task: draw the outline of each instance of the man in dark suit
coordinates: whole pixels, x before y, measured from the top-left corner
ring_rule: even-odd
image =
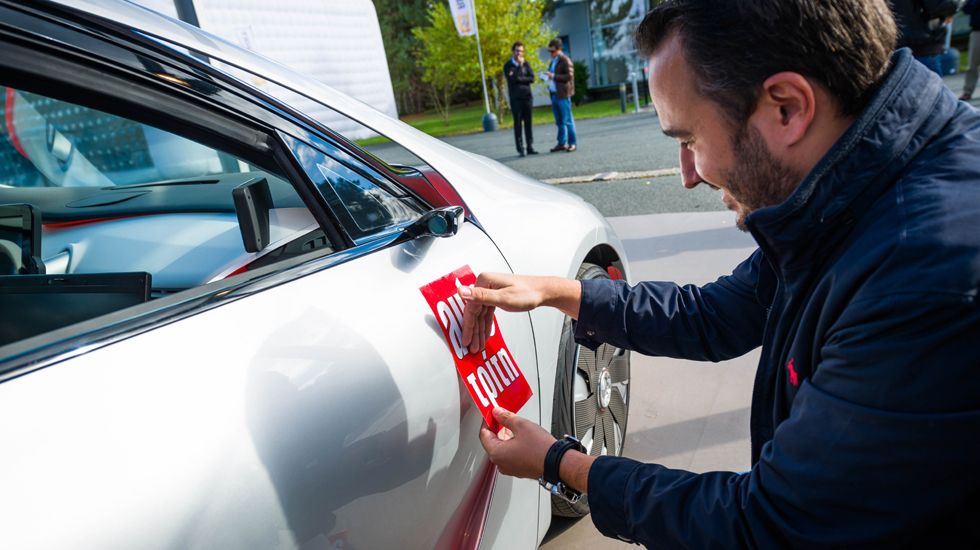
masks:
[[[504,64],[504,73],[507,80],[510,105],[514,119],[515,144],[519,155],[525,157],[525,151],[522,139],[522,128],[527,145],[526,154],[538,154],[533,148],[532,113],[532,106],[533,102],[531,86],[534,80],[534,74],[530,64],[525,60],[524,53],[525,49],[523,42],[517,41],[512,46],[512,58]]]

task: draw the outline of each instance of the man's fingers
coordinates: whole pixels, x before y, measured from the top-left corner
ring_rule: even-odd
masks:
[[[484,326],[484,330],[481,335],[484,343],[489,339],[493,328],[494,322],[494,307],[487,307],[482,315]]]
[[[479,435],[480,441],[486,452],[490,455],[492,455],[492,451],[495,450],[497,445],[499,445],[500,441],[496,434],[492,431],[484,424],[481,428]]]
[[[462,345],[467,348],[475,337],[475,328],[484,306],[471,302],[467,302],[464,307],[463,318],[462,337]]]
[[[472,332],[472,339],[469,345],[469,353],[475,353],[481,350],[485,343],[485,339],[483,339],[484,329],[484,324],[485,322],[483,314],[478,314],[475,319],[474,326]]]
[[[458,293],[465,301],[472,302],[479,304],[496,305],[499,300],[498,294],[496,290],[475,286],[471,287],[467,286],[463,286],[459,288]]]
[[[508,429],[513,433],[517,433],[519,431],[518,426],[521,420],[517,415],[499,406],[493,409],[492,413],[494,418],[504,427]]]

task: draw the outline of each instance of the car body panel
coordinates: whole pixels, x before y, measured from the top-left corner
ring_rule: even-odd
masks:
[[[298,547],[343,539],[355,547],[432,547],[457,506],[487,461],[475,436],[482,419],[459,381],[445,340],[418,288],[469,261],[474,269],[507,269],[488,239],[473,225],[465,223],[459,234],[449,239],[422,239],[376,252],[80,356],[0,385],[0,440],[4,450],[0,487],[18,499],[0,498],[0,516],[4,517],[3,547],[61,548],[68,541],[89,548],[154,547]],[[500,318],[500,328],[516,360],[527,373],[536,370],[528,316]],[[533,487],[531,506],[524,494],[522,514],[535,514],[538,489]],[[536,398],[522,409],[521,415],[539,422]],[[532,530],[520,546],[535,543]],[[384,510],[400,512],[378,518]]]

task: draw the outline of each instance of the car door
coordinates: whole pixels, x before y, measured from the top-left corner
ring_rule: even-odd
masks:
[[[63,51],[60,59],[30,66],[76,70],[44,78],[72,78],[71,92],[81,106],[94,97],[105,113],[115,116],[113,97],[123,105],[141,102],[159,123],[206,109],[214,133],[234,150],[250,150],[264,164],[279,167],[305,203],[322,234],[301,232],[302,239],[331,241],[331,246],[306,248],[286,260],[242,270],[226,262],[192,288],[159,289],[151,302],[64,328],[17,347],[4,347],[0,405],[0,517],[4,518],[0,546],[15,548],[189,548],[456,547],[477,544],[484,528],[508,531],[486,533],[487,541],[535,541],[538,492],[532,483],[518,483],[490,471],[477,439],[481,419],[457,377],[447,345],[418,287],[467,264],[476,272],[510,270],[492,242],[475,224],[465,223],[453,237],[404,239],[403,233],[426,203],[357,163],[357,152],[344,150],[311,127],[309,135],[292,126],[243,143],[226,116],[275,120],[275,115],[235,112],[222,102],[222,89],[209,89],[209,105],[175,91],[164,110],[147,98],[167,88],[135,78],[110,91],[85,86],[92,67],[70,67],[75,55]],[[526,314],[499,317],[501,331],[537,395],[534,343]],[[357,180],[347,194],[316,182],[320,164]],[[189,267],[213,258],[209,252],[172,258],[165,266]],[[117,62],[110,54],[121,45],[98,43],[101,71]],[[366,210],[362,191],[387,210],[382,216],[355,217]],[[102,225],[107,236],[132,237],[132,224]],[[146,257],[158,260],[167,238],[145,244]],[[533,397],[520,414],[538,422],[540,405]],[[289,171],[289,158],[300,168],[312,157],[316,171]],[[169,68],[163,80],[188,81]],[[129,147],[143,140],[123,140],[112,147]],[[345,215],[364,225],[344,226]],[[527,522],[503,521],[516,513]],[[490,493],[501,508],[491,512]],[[192,62],[174,57],[173,66]],[[72,33],[58,37],[71,43]]]

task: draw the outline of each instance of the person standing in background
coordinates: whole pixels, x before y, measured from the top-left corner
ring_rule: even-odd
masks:
[[[963,8],[963,12],[970,15],[970,21],[971,31],[969,39],[969,53],[968,68],[965,74],[965,81],[963,91],[960,99],[966,101],[971,100],[978,80],[978,70],[980,70],[980,0],[968,0]]]
[[[562,51],[563,42],[559,37],[549,41],[548,49],[551,59],[548,70],[545,74],[550,93],[553,111],[557,128],[557,144],[550,152],[566,151],[571,153],[577,149],[577,139],[571,105],[571,97],[574,93],[574,69],[572,61]]]
[[[914,57],[938,75],[943,77],[942,56],[946,49],[947,26],[962,3],[960,0],[892,0],[891,4],[899,29],[898,48],[907,47],[911,48]]]
[[[504,72],[507,82],[510,106],[514,120],[515,142],[519,157],[525,156],[524,141],[527,145],[526,154],[533,155],[538,153],[533,148],[532,114],[533,100],[531,86],[535,77],[531,67],[524,57],[525,47],[521,41],[516,41],[512,47],[512,58],[505,63]],[[524,140],[522,142],[522,126]]]

